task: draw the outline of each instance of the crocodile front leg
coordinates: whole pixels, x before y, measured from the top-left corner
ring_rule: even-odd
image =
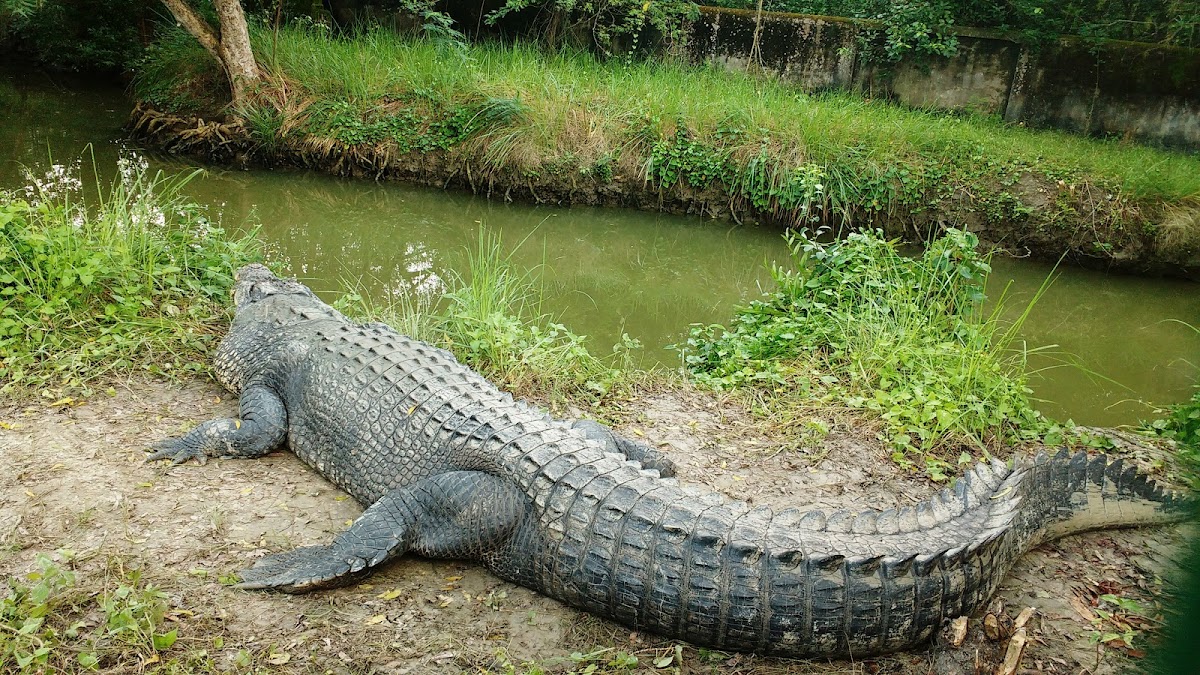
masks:
[[[179,464],[193,458],[203,465],[210,456],[249,458],[261,456],[281,446],[286,437],[287,415],[283,402],[274,391],[263,385],[246,387],[240,398],[239,419],[218,419],[205,422],[183,436],[160,441],[150,448],[154,451],[146,460],[172,459],[172,464]]]
[[[330,545],[305,547],[264,557],[251,568],[241,571],[241,589],[272,589],[294,593],[346,585],[365,575],[371,568],[411,550],[420,555],[478,560],[502,544],[520,521],[525,512],[525,501],[522,493],[506,481],[493,475],[474,471],[455,471],[432,476],[406,487],[393,490],[374,503],[344,532],[338,535]]]

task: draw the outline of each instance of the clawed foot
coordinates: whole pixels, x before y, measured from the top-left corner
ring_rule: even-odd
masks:
[[[260,560],[252,567],[239,572],[242,582],[233,587],[241,589],[272,589],[289,593],[302,593],[317,589],[344,586],[365,575],[369,562],[359,557],[339,555],[332,546],[309,546],[266,556]]]
[[[172,466],[181,464],[191,459],[196,459],[201,466],[207,462],[208,457],[204,450],[198,446],[186,443],[184,438],[171,438],[152,444],[148,450],[153,453],[146,457],[145,461],[150,462],[165,459],[172,459]]]

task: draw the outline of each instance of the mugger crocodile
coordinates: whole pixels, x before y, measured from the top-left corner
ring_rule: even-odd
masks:
[[[1185,516],[1190,500],[1155,486],[1118,460],[1065,453],[1006,464],[979,463],[950,488],[916,507],[855,513],[757,507],[678,485],[670,463],[646,446],[611,435],[597,424],[581,429],[504,394],[444,351],[399,334],[383,324],[355,325],[295,280],[279,279],[260,264],[240,269],[234,291],[236,318],[215,355],[215,373],[225,387],[240,395],[240,418],[207,421],[180,438],[160,442],[149,459],[204,460],[209,456],[252,458],[285,446],[368,508],[330,544],[269,555],[241,573],[241,588],[301,592],[351,583],[390,558],[410,553],[479,561],[497,576],[615,621],[699,645],[796,657],[859,657],[921,645],[948,619],[970,612],[990,597],[1016,557],[1041,542],[1081,530],[1168,522]]]

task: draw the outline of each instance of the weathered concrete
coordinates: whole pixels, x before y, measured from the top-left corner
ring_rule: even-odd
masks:
[[[896,100],[907,105],[999,115],[1009,122],[1060,129],[1093,136],[1116,136],[1191,150],[1200,150],[1200,50],[1115,41],[1096,42],[1067,37],[1032,49],[1000,33],[960,28],[958,53],[950,57],[907,58],[896,64],[876,64],[866,57],[864,47],[879,39],[879,23],[841,18],[764,12],[755,53],[755,12],[704,7],[692,28],[690,46],[692,59],[743,70],[755,59],[761,68],[810,90],[845,89]]]

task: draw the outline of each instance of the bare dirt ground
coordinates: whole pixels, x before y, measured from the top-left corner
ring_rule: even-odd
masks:
[[[286,452],[251,461],[219,460],[170,468],[143,463],[145,446],[155,440],[180,433],[202,420],[236,413],[236,401],[210,382],[133,380],[83,402],[0,404],[0,575],[22,578],[35,568],[35,556],[70,548],[78,585],[97,598],[132,568],[169,596],[168,623],[178,630],[179,641],[160,654],[137,653],[100,663],[101,670],[132,673],[180,663],[177,671],[366,673],[547,672],[617,672],[624,652],[638,657],[638,669],[669,673],[992,673],[1002,660],[1015,619],[1026,608],[1028,642],[1016,672],[1111,673],[1128,669],[1151,641],[1183,532],[1177,527],[1093,533],[1041,547],[1018,562],[990,606],[969,620],[967,637],[955,648],[951,628],[928,650],[857,662],[792,661],[693,649],[617,626],[497,579],[473,564],[408,557],[386,565],[362,585],[301,596],[233,590],[221,582],[267,552],[328,541],[361,511],[360,506]],[[780,449],[739,406],[696,392],[659,393],[628,402],[623,432],[659,446],[677,461],[683,481],[707,484],[730,495],[760,503],[879,509],[918,502],[939,487],[899,470],[877,443],[836,429],[809,447]],[[1137,602],[1141,611],[1118,611],[1106,618],[1100,596],[1107,594]],[[1132,645],[1104,633],[1132,636]]]

